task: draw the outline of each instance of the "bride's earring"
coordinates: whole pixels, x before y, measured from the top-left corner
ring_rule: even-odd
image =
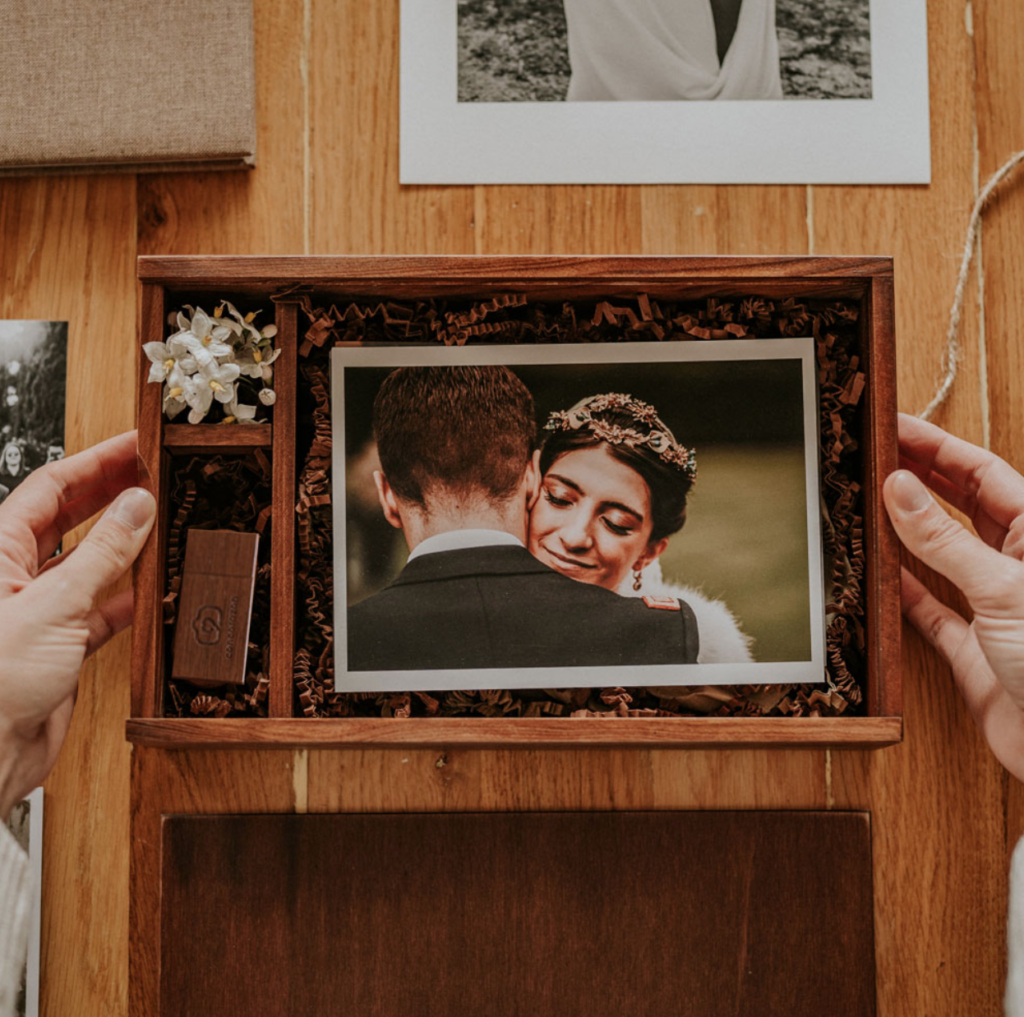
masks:
[[[640,569],[633,569],[633,591],[639,591],[642,587],[642,574]]]

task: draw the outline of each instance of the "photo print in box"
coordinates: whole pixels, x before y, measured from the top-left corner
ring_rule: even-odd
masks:
[[[824,610],[818,468],[818,409],[813,339],[427,348],[337,348],[332,351],[336,689],[365,692],[448,689],[739,684],[824,680]]]

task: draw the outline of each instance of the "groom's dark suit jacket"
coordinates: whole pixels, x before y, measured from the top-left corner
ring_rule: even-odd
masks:
[[[503,545],[430,553],[412,559],[388,588],[348,609],[348,659],[350,671],[679,664],[697,661],[698,633],[693,611],[684,602],[658,598],[650,604],[570,579],[544,566],[522,547]]]

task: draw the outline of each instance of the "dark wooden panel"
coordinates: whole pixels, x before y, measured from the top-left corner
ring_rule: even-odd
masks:
[[[163,430],[163,446],[171,452],[178,455],[194,454],[225,454],[250,452],[253,448],[269,448],[272,444],[272,424],[248,424],[228,427],[223,424],[165,424]]]
[[[902,626],[900,607],[900,545],[885,508],[882,493],[885,478],[899,467],[897,431],[896,358],[894,327],[894,287],[892,278],[880,278],[873,281],[866,311],[869,334],[864,365],[869,378],[864,430],[864,523],[867,546],[866,583],[869,594],[866,607],[866,621],[868,629],[868,676],[866,693],[869,715],[901,716],[903,707],[900,680],[900,645]]]
[[[140,484],[153,493],[157,507],[157,520],[133,568],[133,588],[146,594],[136,597],[132,635],[131,703],[133,716],[154,717],[160,716],[163,691],[163,616],[162,599],[165,589],[167,533],[167,461],[162,452],[162,386],[147,383],[149,363],[140,348],[137,353],[139,385],[137,392],[138,420],[138,453]],[[164,337],[164,291],[158,286],[142,285],[140,320],[140,344],[151,341],[162,341]]]
[[[278,303],[276,310],[277,337],[274,345],[280,352],[274,368],[274,386],[276,393],[273,456],[273,496],[270,673],[269,713],[272,718],[291,718],[293,702],[293,665],[295,638],[296,476],[296,429],[298,321],[298,306],[293,303]]]
[[[712,1017],[739,1013],[849,1017],[875,1014],[870,827],[865,813],[737,812],[636,812],[632,813],[552,813],[166,817],[162,835],[161,1016],[239,1013],[251,1017],[331,1013],[386,1017],[516,1014],[561,1017],[636,1014]]]

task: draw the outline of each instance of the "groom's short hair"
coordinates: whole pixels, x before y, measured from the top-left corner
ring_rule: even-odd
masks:
[[[512,497],[521,481],[533,449],[536,431],[534,402],[531,393],[513,372],[502,366],[401,367],[387,375],[374,401],[373,424],[382,470],[392,489],[401,498],[424,506],[425,497],[483,494],[499,502]]]

